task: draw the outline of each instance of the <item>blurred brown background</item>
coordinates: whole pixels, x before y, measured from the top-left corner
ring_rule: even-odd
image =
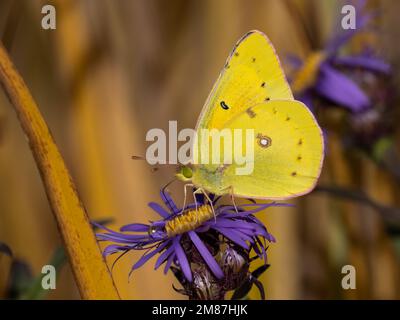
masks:
[[[163,167],[154,173],[146,163],[131,160],[131,155],[144,155],[146,149],[145,134],[151,128],[168,129],[168,120],[178,120],[179,129],[194,127],[203,104],[231,48],[240,37],[251,29],[259,29],[269,36],[281,58],[292,52],[304,57],[310,49],[292,10],[303,16],[322,45],[332,31],[342,3],[335,0],[266,0],[262,1],[226,0],[125,1],[99,0],[40,1],[36,0],[1,0],[0,5],[0,34],[3,42],[32,92],[61,150],[91,219],[114,218],[113,228],[131,222],[146,222],[157,217],[147,206],[148,201],[158,201],[158,191],[174,175],[175,167]],[[269,299],[300,299],[323,298],[358,299],[362,298],[395,299],[400,297],[399,255],[395,251],[396,242],[385,232],[379,212],[361,204],[314,193],[296,201],[297,208],[279,208],[268,210],[264,219],[270,232],[279,240],[269,248],[270,268],[262,278]],[[12,108],[5,95],[0,91],[0,239],[12,248],[15,255],[29,263],[37,275],[61,241],[35,163]],[[399,205],[399,187],[390,176],[365,157],[348,156],[333,133],[320,183],[334,183],[363,190],[371,197],[387,205]],[[154,271],[152,261],[133,274],[128,284],[128,274],[130,267],[139,254],[130,254],[114,267],[113,275],[122,298],[153,299],[183,298],[172,290],[173,275],[164,276],[162,270]],[[397,57],[399,50],[397,43],[399,2],[395,0],[374,1],[385,13],[382,49],[389,57]],[[79,298],[70,269],[64,265],[59,276],[56,289],[50,293],[49,299]],[[355,265],[357,272],[357,289],[344,291],[341,287],[341,267],[347,264]],[[41,29],[41,7],[46,4],[55,5],[57,12],[57,30]],[[177,201],[182,201],[182,184],[176,182],[173,194]]]

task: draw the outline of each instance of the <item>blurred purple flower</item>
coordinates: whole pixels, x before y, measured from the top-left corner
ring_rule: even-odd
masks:
[[[237,206],[238,213],[233,205],[218,205],[219,197],[209,196],[213,203],[214,212],[209,204],[204,200],[204,196],[196,197],[197,202],[186,206],[184,211],[178,208],[168,193],[163,189],[160,193],[163,202],[167,209],[156,203],[152,202],[148,205],[163,218],[148,224],[135,223],[126,225],[120,228],[120,233],[100,225],[95,225],[106,232],[97,234],[97,240],[115,242],[105,248],[103,254],[106,256],[117,253],[121,253],[114,263],[122,256],[131,250],[145,250],[143,256],[133,265],[131,272],[141,267],[151,258],[158,255],[155,265],[155,270],[165,263],[164,274],[175,264],[182,272],[186,280],[191,283],[193,279],[191,263],[203,263],[211,272],[216,279],[223,279],[228,266],[217,262],[216,257],[220,252],[218,240],[228,246],[224,249],[232,253],[229,248],[243,249],[248,253],[252,248],[257,255],[266,265],[266,241],[275,242],[274,238],[267,230],[260,220],[253,215],[271,206],[289,206],[285,204],[258,204],[254,203]],[[210,241],[203,241],[207,237],[214,234],[218,235]]]
[[[312,110],[314,110],[314,98],[322,98],[334,104],[345,108],[354,113],[358,113],[369,109],[372,103],[369,97],[354,79],[348,76],[348,73],[360,70],[377,74],[389,74],[391,70],[390,66],[381,59],[374,57],[371,49],[361,54],[350,56],[340,56],[340,50],[358,33],[366,30],[368,24],[373,16],[373,14],[363,12],[365,5],[365,1],[356,1],[357,19],[357,27],[343,32],[337,35],[329,42],[323,50],[312,54],[304,61],[295,56],[288,56],[288,62],[294,67],[294,74],[291,80],[294,93],[297,98],[302,101]]]

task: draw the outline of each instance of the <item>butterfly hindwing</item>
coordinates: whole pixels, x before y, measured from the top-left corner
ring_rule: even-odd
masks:
[[[286,100],[275,100],[252,107],[250,112],[244,112],[234,118],[226,124],[226,128],[235,129],[254,129],[254,167],[252,173],[247,175],[237,175],[238,165],[233,164],[225,168],[221,177],[221,188],[231,186],[235,195],[245,197],[273,199],[287,199],[307,193],[312,190],[320,174],[324,151],[324,147],[322,133],[314,117],[305,105],[298,101]],[[239,147],[236,143],[235,147]]]

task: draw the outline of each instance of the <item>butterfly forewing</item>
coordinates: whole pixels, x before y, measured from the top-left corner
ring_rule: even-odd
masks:
[[[268,38],[262,33],[258,31],[252,31],[247,34],[238,42],[229,56],[221,73],[213,89],[208,98],[197,123],[197,129],[204,128],[222,128],[225,122],[243,111],[247,108],[269,100],[280,99],[294,99],[274,49]]]

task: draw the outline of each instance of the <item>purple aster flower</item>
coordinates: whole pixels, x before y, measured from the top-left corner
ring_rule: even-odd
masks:
[[[357,25],[356,29],[347,30],[337,35],[330,41],[329,41],[324,49],[313,53],[304,61],[294,56],[290,56],[287,61],[293,66],[294,70],[291,81],[293,90],[298,99],[304,102],[311,110],[315,109],[315,101],[320,99],[327,101],[331,104],[343,107],[354,113],[359,113],[368,110],[372,106],[373,102],[369,96],[354,77],[349,76],[349,73],[353,73],[360,70],[378,75],[388,75],[391,70],[389,65],[379,58],[375,57],[371,48],[367,48],[361,53],[356,55],[342,56],[339,51],[356,35],[363,31],[366,31],[369,23],[373,17],[373,14],[364,12],[365,1],[356,1],[357,19],[356,21]]]
[[[271,206],[289,206],[285,204],[279,204],[275,203],[265,204],[250,203],[237,206],[219,204],[221,198],[209,195],[212,202],[212,206],[200,195],[196,195],[196,203],[190,204],[183,210],[178,207],[164,188],[160,193],[164,206],[153,202],[149,203],[149,207],[158,213],[162,219],[145,224],[137,223],[129,224],[120,228],[120,233],[100,225],[96,225],[106,232],[97,234],[98,240],[114,242],[105,248],[103,254],[107,256],[112,254],[121,253],[114,263],[126,253],[132,250],[140,250],[145,252],[142,256],[132,267],[131,272],[139,268],[156,255],[155,270],[164,264],[164,273],[171,269],[185,289],[175,289],[196,299],[223,299],[226,292],[241,286],[246,281],[255,279],[249,271],[249,265],[252,260],[249,256],[250,252],[254,252],[257,259],[262,259],[267,264],[266,246],[267,242],[275,242],[274,238],[262,223],[253,215]]]

